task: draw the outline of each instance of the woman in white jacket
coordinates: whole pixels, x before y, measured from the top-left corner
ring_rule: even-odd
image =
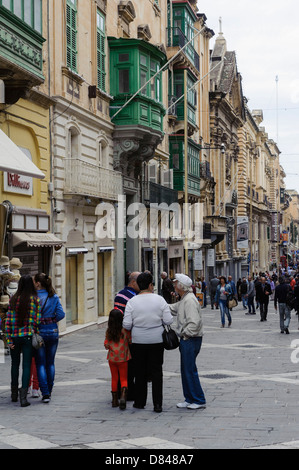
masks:
[[[169,305],[172,314],[177,316],[177,333],[180,338],[181,370],[181,374],[182,384],[185,401],[177,404],[177,408],[200,409],[206,407],[206,399],[200,383],[196,363],[196,359],[201,349],[203,332],[203,328],[200,304],[194,294],[192,288],[192,280],[187,276],[183,274],[177,274],[174,280],[175,289],[176,293],[180,295],[181,299],[178,303]]]
[[[163,324],[170,325],[173,321],[170,309],[163,297],[153,293],[153,278],[151,274],[147,273],[141,273],[136,280],[140,290],[139,294],[128,301],[125,310],[123,322],[123,328],[132,331],[132,339],[131,350],[135,379],[135,399],[133,407],[141,409],[145,407],[147,399],[147,379],[149,373],[152,381],[152,393],[154,408],[155,412],[162,412],[163,386],[163,374],[162,369],[164,354],[164,349],[162,337],[163,330]]]

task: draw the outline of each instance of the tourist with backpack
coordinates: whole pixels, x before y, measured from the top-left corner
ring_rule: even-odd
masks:
[[[280,329],[282,334],[284,333],[289,334],[289,327],[291,316],[291,309],[294,308],[291,297],[292,296],[295,298],[292,290],[289,285],[285,283],[285,279],[281,276],[279,279],[279,285],[275,287],[274,306],[277,311],[277,302],[279,307],[280,323]]]

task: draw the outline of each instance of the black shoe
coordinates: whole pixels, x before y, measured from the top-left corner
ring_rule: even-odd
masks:
[[[144,409],[144,406],[134,403],[133,402],[133,407],[139,409]]]
[[[288,334],[289,334],[289,332],[288,328],[285,328],[285,333]]]
[[[154,412],[160,413],[161,411],[162,413],[162,406],[160,405],[154,405]]]

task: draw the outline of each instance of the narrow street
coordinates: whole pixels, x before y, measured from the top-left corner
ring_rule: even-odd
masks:
[[[103,344],[106,325],[84,329],[61,338],[56,361],[56,382],[50,404],[43,404],[40,399],[30,398],[31,406],[25,409],[10,401],[10,358],[5,358],[5,364],[0,364],[1,377],[0,396],[0,449],[152,449],[234,449],[257,448],[299,448],[298,424],[299,416],[298,398],[299,378],[296,350],[299,335],[298,318],[293,312],[289,335],[279,333],[279,316],[274,313],[273,300],[270,304],[267,322],[261,323],[258,310],[255,316],[246,315],[241,304],[233,311],[233,322],[231,328],[220,329],[220,310],[203,309],[205,331],[203,345],[197,364],[202,384],[207,400],[207,409],[197,411],[177,409],[175,404],[183,399],[181,386],[179,351],[166,351],[164,363],[164,394],[163,413],[153,413],[150,384],[146,409],[140,410],[132,408],[132,402],[128,402],[126,411],[111,408],[110,373]]]

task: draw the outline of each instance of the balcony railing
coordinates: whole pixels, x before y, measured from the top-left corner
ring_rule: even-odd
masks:
[[[178,192],[174,190],[158,184],[154,183],[150,183],[149,192],[149,199],[151,204],[155,203],[158,204],[165,203],[169,205],[178,202]]]
[[[65,160],[65,194],[75,194],[94,197],[103,198],[111,200],[117,200],[119,195],[123,193],[122,177],[121,173],[113,170],[102,168],[98,165],[87,162],[81,159],[71,158]]]
[[[189,41],[182,31],[179,27],[175,27],[171,28],[167,28],[167,47],[177,47],[183,48]],[[195,50],[191,42],[183,51],[183,52],[198,71],[200,71],[199,55]]]

